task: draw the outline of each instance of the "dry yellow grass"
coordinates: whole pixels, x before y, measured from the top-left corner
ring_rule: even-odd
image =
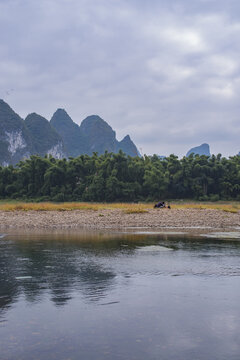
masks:
[[[153,207],[153,204],[149,203],[111,203],[109,204],[104,204],[104,208],[111,209],[118,209],[126,211],[126,210],[133,211],[137,211],[146,210]]]
[[[24,203],[19,202],[17,203],[6,203],[0,204],[0,210],[7,211],[60,211],[83,210],[91,210],[95,211],[107,209],[119,209],[127,212],[128,213],[137,213],[146,212],[148,207],[153,207],[148,204],[140,204],[118,203],[109,204],[99,203],[81,203],[76,202],[56,203],[47,202],[37,203]]]
[[[98,204],[82,203],[57,203],[44,202],[42,203],[25,203],[7,204],[9,203],[4,204],[0,204],[0,210],[7,211],[61,211],[82,210],[93,210],[97,211],[99,208]]]
[[[209,209],[225,211],[225,212],[238,213],[239,210],[240,212],[240,203],[192,203],[188,204],[175,204],[171,205],[171,208],[176,209]]]
[[[145,209],[141,208],[129,208],[122,210],[125,212],[123,213],[130,214],[134,214],[145,213],[149,212]]]
[[[5,211],[60,211],[83,210],[87,210],[98,211],[108,209],[117,209],[121,210],[125,213],[129,214],[134,213],[144,213],[148,212],[148,210],[153,208],[154,204],[152,203],[112,203],[108,204],[102,203],[89,203],[79,202],[53,203],[49,202],[35,203],[28,203],[20,202],[14,203],[8,202],[10,203],[0,203],[0,210]],[[172,209],[210,209],[219,210],[232,213],[236,213],[240,211],[240,202],[232,202],[222,203],[186,203],[182,204],[176,203],[170,203]]]

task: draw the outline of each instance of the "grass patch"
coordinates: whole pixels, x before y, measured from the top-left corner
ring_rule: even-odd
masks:
[[[213,202],[215,203],[200,203],[180,204],[175,204],[171,205],[171,208],[176,209],[208,209],[219,210],[232,213],[238,213],[240,210],[240,203],[231,202],[223,203],[219,203]]]
[[[230,209],[226,208],[221,210],[224,210],[222,211],[233,213],[238,213],[239,210],[238,210],[234,208],[228,208]]]
[[[64,211],[81,210],[85,211],[86,210],[99,211],[107,209],[117,209],[125,211],[128,213],[140,213],[147,212],[147,208],[153,207],[153,205],[147,204],[140,204],[118,203],[109,204],[101,203],[86,203],[74,202],[58,203],[44,202],[40,203],[10,202],[0,202],[0,210],[5,211]]]
[[[117,209],[122,210],[124,213],[129,214],[147,213],[151,209],[154,207],[154,203],[98,203],[76,202],[55,203],[49,202],[44,202],[36,203],[32,202],[6,201],[0,201],[0,210],[5,211],[70,211],[74,210],[91,211],[97,211]],[[240,210],[240,202],[205,202],[207,203],[191,202],[187,203],[183,202],[181,203],[172,201],[170,204],[172,209],[208,209],[219,210],[232,213],[238,213]],[[101,217],[104,214],[100,214]]]
[[[135,214],[144,213],[148,213],[148,211],[146,209],[138,208],[133,209],[135,208],[127,208],[129,209],[124,209],[123,212],[127,214]]]
[[[8,203],[0,204],[0,210],[7,211],[62,211],[81,210],[90,210],[97,211],[99,208],[98,204],[82,203],[56,203],[44,202],[42,203],[14,203],[16,204]]]

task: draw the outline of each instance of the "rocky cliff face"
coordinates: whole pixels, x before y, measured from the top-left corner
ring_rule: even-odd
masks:
[[[23,120],[11,109],[9,105],[2,100],[0,100],[0,163],[4,165],[12,164],[16,163],[25,157],[29,157],[33,150],[33,146],[31,137],[25,125]]]
[[[66,156],[63,141],[61,137],[50,124],[48,120],[41,116],[35,113],[31,113],[33,114],[28,115],[25,120],[25,124],[31,136],[34,147],[33,153],[43,156],[46,154],[50,154],[54,157],[59,159]]]
[[[210,152],[210,148],[208,144],[205,143],[201,145],[193,148],[188,151],[186,155],[188,157],[191,153],[201,155],[211,156]]]

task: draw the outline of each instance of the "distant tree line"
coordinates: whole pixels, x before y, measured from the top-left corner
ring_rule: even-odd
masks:
[[[33,155],[28,159],[21,161],[15,166],[0,167],[0,198],[31,199],[38,201],[85,201],[108,202],[121,201],[125,202],[140,201],[153,201],[161,199],[187,199],[210,200],[229,199],[240,200],[240,156],[236,155],[228,159],[218,155],[206,156],[192,155],[179,159],[174,154],[161,160],[157,155],[140,157],[130,157],[120,151],[118,154],[108,153],[99,156],[96,152],[92,156],[84,155],[74,158],[58,160],[50,156],[41,157]]]

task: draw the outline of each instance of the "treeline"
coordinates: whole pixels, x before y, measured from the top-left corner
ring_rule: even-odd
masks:
[[[118,154],[108,153],[98,156],[95,152],[93,156],[83,155],[73,158],[58,160],[50,156],[32,156],[28,159],[21,161],[15,166],[0,167],[0,198],[31,199],[38,201],[85,201],[108,202],[121,201],[125,202],[140,201],[153,201],[161,199],[180,199],[189,198],[201,200],[240,200],[240,156],[234,156],[227,159],[220,155],[208,157],[196,155],[179,159],[174,154],[161,160],[158,156],[130,157],[120,151]]]

